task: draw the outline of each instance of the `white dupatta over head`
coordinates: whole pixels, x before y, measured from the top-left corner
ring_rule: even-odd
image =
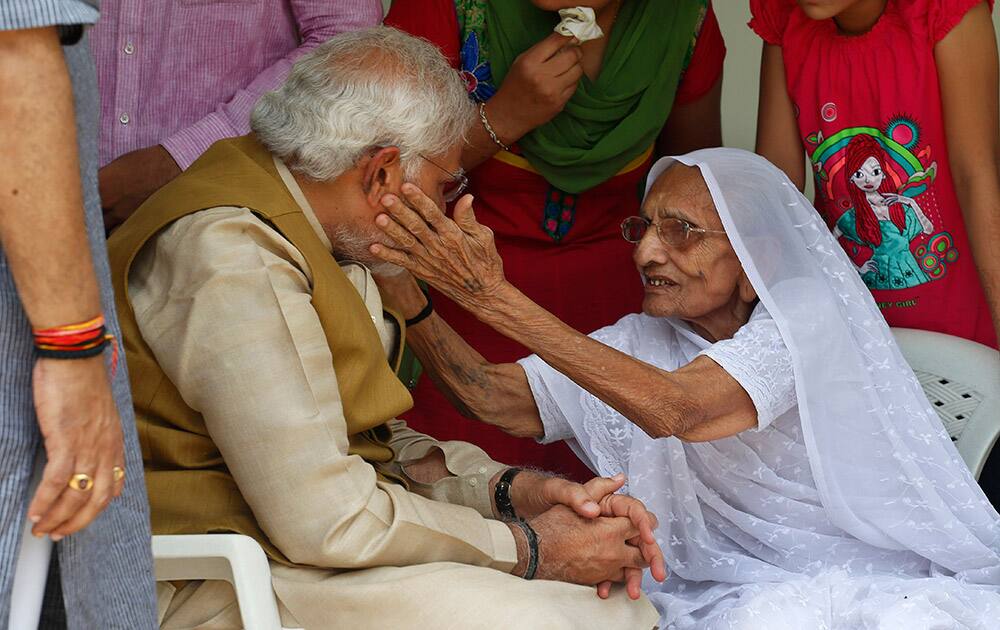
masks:
[[[675,161],[700,169],[734,249],[760,299],[759,313],[736,337],[766,382],[771,358],[776,370],[790,363],[796,404],[761,428],[713,442],[687,443],[673,437],[653,440],[612,409],[533,356],[522,361],[547,428],[563,422],[576,452],[600,474],[627,473],[630,492],[661,518],[658,534],[671,575],[662,586],[646,576],[644,586],[662,613],[664,627],[856,628],[883,627],[1000,628],[1000,520],[961,459],[896,345],[867,287],[814,208],[780,170],[755,154],[733,149],[710,149],[658,161],[650,171],[647,188]],[[669,371],[712,351],[711,345],[680,320],[632,315],[592,336],[633,356]],[[737,377],[757,404],[760,395]]]

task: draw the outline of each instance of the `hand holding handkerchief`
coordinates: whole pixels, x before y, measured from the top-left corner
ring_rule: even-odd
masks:
[[[573,7],[575,8],[560,9],[558,13],[561,20],[553,30],[559,34],[570,37],[575,37],[580,43],[599,38],[605,34],[597,24],[594,9],[589,7]]]

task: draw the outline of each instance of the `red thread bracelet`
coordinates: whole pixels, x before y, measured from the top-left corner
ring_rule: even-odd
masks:
[[[101,354],[106,346],[110,343],[113,349],[112,360],[112,378],[116,372],[118,360],[118,344],[114,336],[107,331],[103,314],[81,323],[42,329],[33,329],[34,345],[38,356],[46,358],[65,359],[80,359],[92,357]]]

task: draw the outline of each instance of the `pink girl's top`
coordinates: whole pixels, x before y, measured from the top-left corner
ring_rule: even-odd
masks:
[[[792,101],[802,142],[813,168],[816,187],[815,204],[855,264],[890,325],[943,332],[997,347],[997,339],[972,255],[950,169],[934,47],[980,0],[888,0],[884,13],[868,33],[856,36],[841,35],[833,19],[819,21],[808,18],[793,0],[749,0],[753,17],[749,25],[767,43],[782,47],[788,92]]]

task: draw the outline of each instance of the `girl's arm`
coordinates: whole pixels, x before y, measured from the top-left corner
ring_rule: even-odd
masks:
[[[1000,123],[998,119],[998,60],[997,45],[988,7],[985,2],[970,10],[956,27],[936,45],[934,51],[938,71],[949,157],[955,187],[980,278],[996,329],[1000,332],[1000,246],[1000,159]]]
[[[759,103],[756,146],[756,152],[766,158],[785,172],[793,183],[802,191],[805,185],[804,149],[802,145],[795,119],[793,105],[787,91],[781,47],[765,43],[762,50]]]

